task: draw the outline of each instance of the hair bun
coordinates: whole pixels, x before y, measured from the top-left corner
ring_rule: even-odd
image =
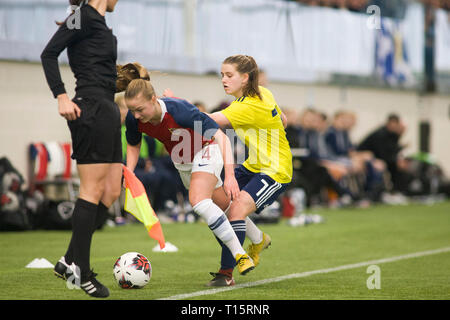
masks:
[[[150,81],[150,76],[146,68],[137,62],[130,63],[123,65],[116,65],[117,72],[116,89],[117,94],[119,92],[125,91],[128,85],[132,80],[137,79],[141,79],[145,80]]]

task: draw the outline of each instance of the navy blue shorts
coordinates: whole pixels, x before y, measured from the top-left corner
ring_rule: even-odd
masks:
[[[277,182],[267,175],[263,173],[255,173],[248,170],[242,165],[241,165],[235,169],[235,177],[239,185],[240,190],[248,192],[255,202],[256,208],[255,213],[259,213],[266,207],[272,204],[277,199],[279,195],[285,191],[289,183],[284,184]]]

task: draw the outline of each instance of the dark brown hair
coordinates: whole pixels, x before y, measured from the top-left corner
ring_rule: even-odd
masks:
[[[116,93],[121,92],[126,90],[130,82],[135,79],[141,79],[145,80],[150,81],[150,76],[146,68],[137,62],[132,63],[128,63],[124,65],[116,65],[117,74],[116,87]]]
[[[242,74],[248,74],[249,78],[247,83],[243,90],[243,96],[256,96],[262,100],[262,96],[259,89],[259,69],[253,57],[246,55],[234,55],[227,58],[223,61],[223,64],[231,64],[235,65],[237,71]]]
[[[400,117],[399,115],[395,113],[392,113],[387,116],[387,122],[394,122],[399,123],[400,121]]]

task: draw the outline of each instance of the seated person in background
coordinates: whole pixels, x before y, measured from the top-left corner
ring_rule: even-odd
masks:
[[[351,171],[351,160],[347,157],[343,157],[337,158],[329,149],[326,140],[326,133],[329,126],[327,121],[327,117],[324,113],[316,112],[314,114],[315,120],[314,118],[312,129],[309,135],[309,147],[311,155],[310,156],[318,161],[321,165],[325,167],[334,178],[334,179],[338,181],[345,176],[347,176]]]
[[[325,139],[330,153],[337,159],[349,159],[351,162],[351,172],[357,174],[361,174],[365,176],[364,190],[361,190],[373,201],[378,201],[381,194],[383,182],[383,173],[385,169],[385,165],[383,161],[375,158],[370,151],[357,151],[350,138],[350,131],[354,126],[356,122],[356,117],[354,113],[347,111],[339,111],[335,113],[332,124],[327,130]]]
[[[348,190],[342,187],[330,174],[326,168],[322,165],[317,157],[316,151],[310,147],[317,141],[317,134],[316,130],[319,120],[317,111],[309,107],[301,113],[299,118],[295,112],[288,112],[287,118],[288,126],[286,127],[288,140],[292,149],[300,148],[304,149],[306,153],[294,159],[294,177],[292,186],[303,188],[306,194],[306,206],[310,208],[315,198],[319,196],[323,188],[328,188],[336,192],[341,202],[347,204],[351,201],[351,196]],[[297,161],[301,164],[296,165]]]
[[[285,129],[286,133],[286,136],[290,144],[291,148],[300,148],[300,141],[299,143],[300,131],[301,129],[299,123],[299,119],[298,115],[297,110],[287,108],[283,108],[282,110],[286,116],[287,121],[287,125]]]
[[[266,70],[260,69],[259,70],[258,82],[259,86],[267,87],[269,83],[267,75],[265,71]]]
[[[325,134],[325,140],[330,153],[336,158],[351,158],[352,162],[352,166],[358,169],[362,166],[358,158],[353,158],[352,154],[354,147],[350,139],[349,132],[353,126],[354,122],[351,118],[350,113],[345,111],[337,111],[334,116],[331,124],[328,128]]]
[[[298,120],[298,142],[299,146],[298,147],[307,149],[309,152],[310,147],[313,143],[313,137],[314,137],[318,119],[316,110],[312,108],[308,108],[302,112]],[[310,157],[310,155],[307,156]]]
[[[406,191],[411,178],[407,172],[407,162],[400,153],[403,148],[398,141],[405,130],[405,125],[397,114],[390,114],[387,118],[385,124],[380,127],[368,135],[359,145],[357,149],[360,151],[371,151],[375,157],[382,160],[386,163],[387,169],[390,174],[393,185],[393,190],[403,193]]]

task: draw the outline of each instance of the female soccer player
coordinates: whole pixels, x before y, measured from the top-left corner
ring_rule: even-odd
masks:
[[[41,54],[41,60],[48,84],[54,96],[58,101],[58,113],[66,119],[71,133],[73,151],[72,158],[77,161],[77,168],[80,180],[79,197],[76,202],[72,217],[72,237],[66,253],[55,266],[54,272],[59,277],[72,281],[79,286],[89,295],[95,297],[109,297],[109,290],[96,279],[96,275],[90,268],[90,248],[93,233],[115,199],[120,195],[122,170],[121,163],[122,159],[120,121],[119,109],[114,102],[114,96],[116,89],[116,78],[117,40],[105,22],[105,13],[114,11],[117,0],[94,0],[84,1],[70,0],[70,4],[78,6],[66,20],[62,23]],[[58,56],[67,47],[69,63],[76,79],[76,93],[73,100],[69,99],[62,81],[58,64]]]
[[[213,233],[228,249],[233,260],[237,264],[240,273],[245,274],[254,268],[253,262],[243,248],[223,210],[228,206],[228,197],[235,198],[240,191],[234,175],[234,165],[230,141],[213,120],[203,113],[199,111],[197,107],[182,99],[164,98],[158,99],[150,82],[142,79],[135,79],[130,82],[125,93],[125,101],[130,111],[126,117],[127,159],[127,167],[133,171],[138,161],[142,132],[157,139],[163,143],[180,175],[184,185],[189,191],[189,200],[195,212],[205,220]],[[225,168],[225,176],[222,189],[221,170]]]
[[[240,188],[239,196],[233,199],[228,214],[228,218],[242,244],[247,234],[252,243],[247,250],[255,265],[259,264],[259,253],[270,245],[271,241],[270,237],[257,228],[247,216],[253,212],[260,213],[265,207],[274,202],[292,180],[292,156],[289,145],[285,135],[286,118],[277,105],[271,92],[267,89],[258,85],[258,67],[255,61],[251,56],[241,55],[234,55],[225,59],[221,67],[222,83],[226,93],[237,98],[226,109],[210,114],[211,118],[222,127],[231,125],[240,139],[245,143],[249,150],[249,155],[245,162],[235,169],[235,176]],[[222,245],[222,252],[221,267],[218,273],[212,273],[214,278],[207,285],[214,286],[228,286],[234,284],[232,274],[234,266],[234,262],[226,247]]]

